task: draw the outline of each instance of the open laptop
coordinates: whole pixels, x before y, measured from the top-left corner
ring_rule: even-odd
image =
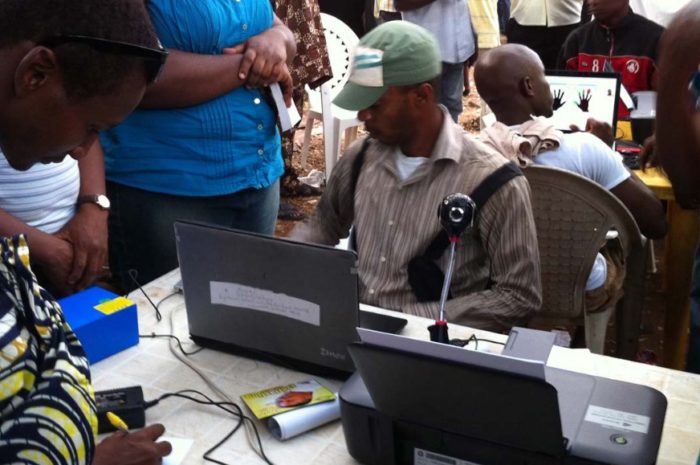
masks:
[[[386,332],[398,332],[406,323],[406,319],[359,310],[358,293],[357,258],[354,252],[330,247],[304,243],[199,223],[175,222],[175,232],[190,333],[193,340],[202,345],[258,358],[305,371],[330,376],[344,376],[355,370],[347,349],[349,343],[359,340],[356,328],[360,326]]]
[[[614,135],[616,132],[618,103],[620,96],[621,83],[619,74],[606,72],[596,73],[556,70],[546,70],[545,75],[554,97],[554,115],[547,119],[552,122],[556,129],[569,133],[572,123],[584,131],[588,117],[608,123],[611,127]]]

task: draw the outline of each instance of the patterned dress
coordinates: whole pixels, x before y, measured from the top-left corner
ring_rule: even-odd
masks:
[[[20,236],[12,238],[0,238],[0,463],[47,465],[75,465],[90,464],[94,453],[97,424],[96,410],[87,360],[82,347],[63,317],[60,307],[47,292],[39,286],[29,266],[28,249],[24,238]]]
[[[272,0],[276,15],[293,33],[296,39],[297,53],[290,68],[290,72],[294,82],[293,100],[300,114],[303,110],[304,86],[308,84],[310,88],[316,88],[332,77],[326,42],[321,22],[319,5],[317,0]],[[290,130],[282,135],[282,153],[285,164],[285,172],[281,181],[281,187],[283,195],[294,195],[298,184],[297,177],[292,165],[294,130]]]

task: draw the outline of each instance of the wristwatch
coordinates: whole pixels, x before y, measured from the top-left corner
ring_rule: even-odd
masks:
[[[79,206],[85,203],[93,203],[105,210],[109,210],[111,205],[109,200],[106,195],[101,194],[97,195],[96,193],[92,195],[86,195],[78,197],[76,202],[77,206]]]

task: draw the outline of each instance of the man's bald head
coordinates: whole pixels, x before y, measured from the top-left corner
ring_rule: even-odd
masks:
[[[532,114],[536,116],[550,116],[552,112],[552,97],[550,89],[544,75],[544,67],[541,60],[535,52],[527,47],[519,44],[506,44],[491,50],[480,57],[475,67],[474,77],[478,93],[489,105],[500,121],[506,121],[510,124],[518,124],[524,122]]]

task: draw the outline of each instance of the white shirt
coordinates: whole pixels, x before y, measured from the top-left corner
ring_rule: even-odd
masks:
[[[404,154],[398,149],[396,149],[395,158],[396,156],[396,164],[399,177],[402,183],[407,180],[418,168],[428,161],[428,157],[409,157]]]
[[[514,18],[517,23],[523,26],[545,26],[550,27],[563,26],[575,24],[580,22],[583,0],[512,0],[511,11],[511,18]]]
[[[592,134],[584,132],[563,134],[560,145],[557,149],[540,153],[534,159],[534,164],[554,167],[570,171],[590,179],[608,190],[612,189],[630,177],[630,173],[623,164],[621,156]],[[607,263],[602,255],[598,254],[594,263],[586,285],[586,290],[596,289],[604,284],[607,276]]]
[[[655,22],[665,27],[669,24],[674,15],[683,7],[690,2],[687,0],[665,0],[661,1],[657,0],[630,0],[630,6],[634,12],[643,16],[650,20]]]
[[[471,17],[465,0],[435,0],[430,4],[413,10],[402,12],[402,19],[424,27],[434,35],[438,41],[443,62],[454,64],[463,63],[475,53],[475,47]]]
[[[62,163],[38,164],[26,171],[17,171],[8,164],[4,155],[0,151],[0,208],[29,225],[50,234],[57,232],[74,216],[80,184],[78,162],[67,156]]]

